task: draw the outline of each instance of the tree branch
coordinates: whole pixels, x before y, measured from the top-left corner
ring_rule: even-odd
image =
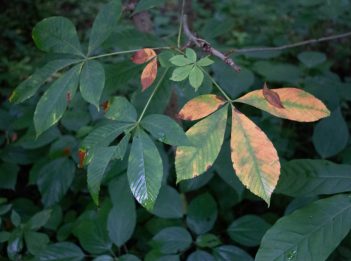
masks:
[[[201,48],[206,52],[218,58],[233,68],[236,72],[240,72],[240,68],[234,61],[234,60],[229,57],[225,54],[214,48],[213,48],[211,44],[205,40],[197,37],[190,31],[187,18],[187,15],[183,15],[182,20],[183,18],[183,29],[185,34],[189,40],[191,42],[197,46],[197,47]]]
[[[328,41],[344,38],[349,37],[351,36],[351,32],[347,32],[347,33],[340,34],[331,36],[323,37],[316,39],[312,39],[299,42],[291,44],[284,45],[276,47],[256,47],[248,48],[236,49],[232,49],[226,54],[229,55],[234,53],[237,54],[242,54],[254,52],[260,52],[275,51],[279,51],[283,50],[297,47],[312,44]]]

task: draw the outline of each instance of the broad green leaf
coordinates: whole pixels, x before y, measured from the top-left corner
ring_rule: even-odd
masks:
[[[181,81],[185,80],[189,75],[191,71],[194,66],[195,65],[186,65],[184,66],[175,68],[170,79],[170,80],[178,82]]]
[[[11,232],[10,238],[9,238],[7,246],[7,253],[8,257],[10,260],[14,260],[18,259],[18,256],[21,251],[22,250],[24,245],[23,242],[23,232],[22,230],[18,228]]]
[[[212,60],[207,56],[201,59],[196,63],[198,66],[205,67],[210,65],[214,63],[214,61]]]
[[[177,148],[175,161],[177,178],[177,183],[183,180],[193,178],[202,174],[212,166],[220,151],[223,142],[227,119],[227,114],[228,104],[211,115],[192,126],[186,133],[190,141],[195,147],[189,147],[181,146]]]
[[[87,169],[87,183],[89,191],[93,200],[96,205],[99,205],[99,195],[101,183],[108,165],[111,160],[113,155],[115,151],[115,147],[95,147],[92,152],[92,157]]]
[[[101,255],[103,256],[99,256],[93,259],[93,261],[114,261],[114,258],[108,255]]]
[[[33,230],[37,230],[44,226],[48,221],[51,215],[52,211],[53,210],[44,210],[37,213],[32,217],[30,219],[26,225],[29,229]]]
[[[261,75],[265,77],[267,81],[274,82],[284,82],[295,84],[297,84],[301,76],[302,72],[300,68],[296,66],[291,64],[281,63],[273,63],[266,61],[259,61],[255,63],[253,67],[255,71],[256,71]]]
[[[120,0],[113,0],[103,6],[100,10],[94,21],[91,31],[88,50],[88,56],[97,48],[106,41],[113,31],[117,27],[117,23],[121,14],[122,10],[122,4]]]
[[[14,210],[11,211],[11,217],[10,215],[11,221],[11,223],[16,227],[20,226],[22,221],[20,215]]]
[[[193,49],[189,48],[188,47],[185,51],[185,54],[188,59],[192,62],[195,63],[197,59],[197,55],[195,51]]]
[[[99,110],[100,104],[100,99],[104,88],[105,82],[105,73],[104,68],[100,62],[94,61],[89,61],[84,64],[80,76],[80,91],[83,98],[88,102],[92,104]]]
[[[33,255],[39,254],[41,252],[47,247],[47,245],[50,241],[49,237],[45,234],[32,231],[28,231],[24,233],[24,237],[28,251]]]
[[[36,107],[34,114],[34,123],[37,135],[37,137],[53,125],[58,122],[63,115],[68,105],[67,96],[70,96],[72,100],[78,86],[79,76],[81,65],[76,65],[53,83],[46,91],[42,96],[39,101]]]
[[[170,62],[174,65],[179,66],[183,66],[188,65],[193,63],[192,61],[187,58],[183,55],[177,55],[173,56],[170,60]]]
[[[191,253],[187,259],[187,261],[215,261],[214,257],[212,255],[205,251],[200,250],[194,251],[196,252]]]
[[[24,81],[18,85],[9,98],[10,102],[17,104],[23,102],[28,99],[32,97],[38,90],[53,74],[62,69],[66,67],[79,62],[79,60],[73,59],[61,59],[59,60],[54,60],[49,62],[41,68],[36,70],[33,74]]]
[[[166,1],[167,0],[143,0],[139,1],[134,11],[134,14],[140,12],[145,11],[152,8],[163,5]]]
[[[255,107],[260,109],[266,111],[271,114],[278,117],[296,121],[307,122],[317,121],[322,118],[326,117],[330,115],[329,111],[323,103],[312,95],[300,89],[289,87],[285,87],[287,88],[271,89],[271,90],[278,94],[281,102],[284,108],[279,108],[270,104],[264,96],[262,90],[253,91],[235,100],[237,102],[248,104]]]
[[[202,71],[198,66],[194,66],[191,71],[189,75],[189,81],[191,86],[197,90],[201,85],[203,81],[204,77],[204,75]]]
[[[132,135],[128,133],[123,137],[116,147],[115,151],[114,152],[113,159],[118,159],[123,160],[124,157],[127,151],[129,143],[131,136]]]
[[[351,190],[351,165],[341,164],[336,164],[332,162],[324,160],[309,160],[305,159],[301,160],[293,160],[282,165],[282,173],[275,192],[295,197],[305,196],[304,197],[327,194],[334,194],[343,192],[347,192]]]
[[[135,256],[130,254],[125,254],[127,255],[123,255],[119,257],[119,261],[140,261],[140,260],[139,258]]]
[[[196,245],[199,247],[204,248],[208,247],[209,248],[213,248],[217,246],[222,244],[221,240],[215,235],[213,234],[201,234],[203,235],[199,235],[196,239]]]
[[[178,118],[185,120],[191,120],[191,121],[200,119],[205,117],[209,115],[219,109],[225,102],[219,96],[211,94],[204,94],[206,95],[201,95],[194,98],[187,102],[183,107],[178,114]]]
[[[57,17],[52,17],[46,18],[41,21],[37,23],[32,32],[32,36],[37,48],[45,52],[61,53],[76,54],[74,55],[85,56],[82,52],[80,44],[75,27],[71,21],[64,17],[55,16]]]
[[[106,118],[117,121],[126,122],[136,122],[137,118],[137,113],[134,107],[125,97],[117,96],[115,98],[114,96],[105,115]]]
[[[259,128],[248,118],[243,114],[234,108],[233,107],[232,114],[231,147],[231,157],[236,174],[240,180],[251,192],[265,200],[269,206],[270,202],[270,199],[278,181],[280,173],[280,165],[278,155],[272,143],[263,131]]]
[[[250,255],[240,248],[236,246],[230,245],[224,245],[214,249],[214,255],[216,259],[216,261],[231,261],[235,260],[246,261],[253,261],[253,259]]]
[[[55,126],[46,131],[41,135],[37,138],[36,139],[36,134],[34,128],[30,128],[26,133],[26,134],[19,139],[17,143],[17,144],[26,149],[36,149],[42,147],[51,143],[59,137],[61,136],[59,129]]]
[[[130,187],[134,196],[139,203],[149,210],[153,208],[161,186],[163,171],[163,165],[161,157],[156,146],[147,134],[138,128],[133,139],[132,145],[128,162],[128,168],[127,173]]]
[[[104,147],[102,146],[107,146],[113,141],[121,134],[127,129],[133,126],[133,124],[128,123],[112,122],[99,127],[95,129],[84,139],[82,143],[82,147],[89,149],[99,146]]]
[[[210,194],[206,193],[198,196],[192,200],[189,206],[186,221],[188,226],[191,230],[197,234],[204,234],[212,229],[216,221],[218,213],[217,206],[216,202]]]
[[[306,67],[311,68],[315,67],[325,62],[327,58],[325,54],[320,52],[306,51],[307,52],[303,52],[298,55],[298,58]]]
[[[153,214],[159,217],[164,218],[181,218],[183,215],[185,210],[184,208],[182,199],[179,193],[173,188],[169,186],[162,186],[161,188],[158,196],[153,210],[152,211]]]
[[[340,108],[339,108],[332,112],[331,116],[321,121],[315,126],[313,136],[312,138],[314,146],[318,153],[321,157],[326,158],[336,155],[340,152],[347,146],[349,138],[349,132],[348,127],[342,114]]]
[[[113,243],[119,247],[125,244],[131,237],[134,231],[136,224],[136,218],[137,220],[135,202],[132,194],[128,185],[127,177],[124,175],[115,179],[109,183],[109,192],[113,205],[113,206],[109,213],[108,218],[108,223],[107,225],[109,236]]]
[[[57,243],[50,245],[35,258],[40,261],[80,261],[84,259],[85,255],[79,247],[74,244],[70,242],[59,242],[61,243]]]
[[[16,164],[10,163],[5,163],[7,162],[0,164],[0,188],[3,189],[10,189],[15,190],[16,185],[17,181],[17,176],[20,169],[19,168]]]
[[[60,201],[66,193],[70,187],[74,178],[75,170],[75,165],[72,161],[67,158],[59,158],[48,163],[42,167],[39,173],[37,181],[38,188],[42,196],[41,199],[45,206],[51,206]]]
[[[348,233],[351,227],[351,204],[350,197],[346,195],[339,195],[317,201],[280,219],[268,230],[263,239],[255,260],[259,261],[286,260],[307,261],[305,260],[315,261],[326,260],[331,253]]]
[[[270,227],[270,225],[266,221],[259,217],[254,215],[246,215],[234,220],[228,228],[227,231],[231,239],[245,246],[253,247],[259,245],[263,236]]]
[[[74,235],[78,238],[80,243],[84,250],[88,251],[89,253],[96,254],[102,254],[110,251],[112,244],[108,236],[106,223],[102,222],[98,219],[83,219],[74,230]]]
[[[165,115],[157,114],[153,114],[145,117],[141,122],[142,127],[148,131],[153,137],[162,142],[170,145],[179,146],[192,146],[188,139],[183,130],[174,120],[169,117]]]
[[[189,232],[185,229],[181,227],[169,227],[162,230],[152,238],[151,244],[153,248],[159,250],[161,253],[166,254],[175,254],[184,251],[188,248],[189,248],[192,242],[192,238]]]

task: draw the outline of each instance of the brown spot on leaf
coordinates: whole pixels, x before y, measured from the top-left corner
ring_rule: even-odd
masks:
[[[78,152],[79,164],[79,168],[83,168],[85,159],[87,154],[86,150],[82,148],[80,148]]]
[[[108,111],[110,106],[110,102],[108,101],[103,102],[101,105],[101,107],[105,113],[106,112]]]
[[[273,91],[268,88],[266,83],[265,83],[262,92],[263,90],[263,95],[268,102],[269,103],[273,106],[277,108],[284,108],[284,107],[281,101],[279,94]]]
[[[71,102],[72,97],[71,96],[71,92],[67,92],[66,97],[66,101],[68,106]]]
[[[63,153],[65,156],[69,156],[71,153],[71,148],[70,147],[66,147],[63,149]]]

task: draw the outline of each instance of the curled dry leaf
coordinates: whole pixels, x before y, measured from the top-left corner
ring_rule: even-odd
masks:
[[[278,94],[281,102],[284,108],[280,108],[271,104],[264,96],[262,90],[256,90],[249,93],[239,98],[235,101],[251,105],[267,112],[278,117],[302,122],[313,122],[330,115],[330,112],[324,104],[324,103],[312,95],[300,89],[292,87],[283,87],[285,88],[274,89],[274,92]]]
[[[145,63],[149,61],[153,58],[156,57],[156,54],[154,50],[149,48],[143,48],[145,49],[141,49],[134,54],[131,59],[135,64],[141,64]]]
[[[280,162],[275,148],[264,132],[258,127],[248,118],[243,114],[234,108],[232,112],[231,148],[231,157],[233,164],[233,166],[239,179],[251,192],[265,200],[269,206],[271,195],[277,184],[280,174]]]
[[[284,107],[280,99],[279,94],[278,94],[274,91],[268,88],[266,83],[265,83],[262,91],[263,95],[268,102],[275,107],[280,108],[284,108]]]
[[[142,89],[143,91],[150,87],[155,80],[157,75],[157,68],[158,70],[157,59],[155,58],[149,62],[144,69],[141,75],[141,79]]]
[[[187,102],[183,107],[178,114],[179,119],[192,121],[197,120],[205,117],[217,110],[224,104],[225,104],[225,101],[220,98],[219,96],[211,94],[206,94],[208,95],[202,95],[195,98]]]

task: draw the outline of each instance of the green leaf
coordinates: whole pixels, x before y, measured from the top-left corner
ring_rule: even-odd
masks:
[[[199,247],[204,248],[208,247],[209,248],[213,248],[221,244],[222,243],[221,241],[216,235],[212,234],[202,234],[204,235],[199,235],[196,240],[196,245]]]
[[[37,213],[32,217],[30,219],[26,225],[29,229],[34,230],[34,231],[39,229],[45,225],[48,221],[51,215],[52,211],[53,210],[44,210]]]
[[[135,256],[130,254],[127,254],[119,257],[119,261],[140,261],[140,260],[139,258]]]
[[[152,213],[157,216],[163,218],[181,218],[184,214],[184,208],[182,199],[179,193],[173,188],[169,186],[162,186],[161,188],[158,196],[153,210]]]
[[[245,246],[253,247],[259,245],[263,236],[270,227],[270,225],[266,221],[259,217],[254,215],[246,215],[234,220],[228,228],[227,231],[231,239]]]
[[[175,68],[170,79],[170,80],[178,82],[181,81],[185,80],[189,75],[191,71],[194,66],[194,65],[190,64],[192,65],[186,65],[182,67]]]
[[[136,218],[137,220],[135,202],[129,187],[128,185],[128,181],[125,175],[123,175],[113,180],[109,185],[109,190],[113,206],[109,214],[108,219],[108,230],[109,236],[113,243],[120,247],[124,245],[131,237],[134,231],[136,224]]]
[[[215,261],[214,257],[205,251],[199,250],[196,251],[190,254],[187,260],[188,261]]]
[[[188,47],[185,51],[185,54],[188,59],[193,63],[195,63],[197,59],[197,55],[195,51],[193,49],[189,48]]]
[[[187,58],[183,55],[177,55],[173,56],[170,60],[170,62],[174,65],[179,66],[183,66],[188,65],[193,63],[192,61]]]
[[[204,77],[204,75],[202,71],[198,66],[194,66],[189,75],[189,81],[191,86],[197,90],[201,85],[203,81]]]
[[[114,261],[114,258],[108,255],[101,255],[103,256],[99,256],[93,259],[93,261]]]
[[[132,104],[124,97],[118,96],[114,97],[113,97],[112,101],[107,112],[106,111],[105,117],[112,120],[124,122],[136,122],[137,118],[137,114],[136,110]]]
[[[227,113],[228,105],[226,105],[206,118],[200,121],[190,128],[186,133],[190,141],[195,147],[189,147],[181,146],[177,148],[175,161],[177,177],[177,183],[183,180],[193,178],[202,174],[212,166],[220,151],[223,142],[227,119]]]
[[[325,54],[320,52],[306,51],[307,52],[303,52],[298,55],[298,58],[306,67],[311,68],[315,67],[325,62],[327,58]]]
[[[112,122],[114,123],[109,123],[99,127],[95,129],[84,139],[82,143],[82,147],[89,149],[93,149],[95,147],[99,146],[104,147],[102,146],[107,146],[113,141],[121,134],[127,129],[132,126],[134,125],[129,123]]]
[[[142,127],[146,129],[152,136],[162,142],[170,145],[179,146],[191,146],[191,144],[183,130],[174,120],[169,117],[165,115],[157,114],[152,114],[154,115],[149,115],[144,118],[141,122]]]
[[[19,214],[14,210],[12,210],[11,213],[11,223],[16,227],[20,226],[21,224],[21,218]]]
[[[105,82],[105,73],[104,68],[100,62],[94,61],[87,61],[84,65],[80,75],[80,91],[83,98],[88,102],[92,104],[99,110],[100,106],[100,99],[104,88]]]
[[[67,95],[69,95],[72,99],[76,91],[78,86],[79,76],[81,65],[76,65],[57,80],[52,84],[42,96],[39,101],[36,107],[34,114],[34,123],[37,135],[37,137],[42,133],[53,125],[58,122],[63,115],[66,109],[67,105]]]
[[[107,231],[106,223],[102,222],[98,219],[83,219],[74,230],[74,235],[78,237],[80,243],[84,250],[88,251],[89,253],[96,254],[102,254],[108,252],[112,248],[112,244],[108,236]]]
[[[60,17],[52,17],[46,18],[41,21],[37,23],[32,32],[32,36],[37,48],[45,52],[64,53],[79,55],[84,57],[77,34],[76,30],[72,22],[68,19],[64,17]]]
[[[38,90],[53,74],[62,69],[80,61],[76,59],[61,59],[59,60],[54,60],[49,62],[41,68],[36,70],[33,74],[24,81],[18,85],[11,95],[9,101],[16,104],[21,103],[30,98],[35,94]]]
[[[39,254],[41,252],[45,249],[47,245],[50,241],[49,237],[45,234],[31,231],[29,231],[24,234],[24,236],[25,240],[28,251],[33,255]]]
[[[340,108],[339,108],[332,112],[330,117],[324,119],[317,123],[314,129],[313,138],[313,143],[319,155],[324,158],[327,158],[335,155],[342,151],[347,145],[349,138],[349,133],[347,125],[343,116],[341,112]]]
[[[149,210],[153,208],[161,186],[163,171],[163,166],[161,157],[154,143],[146,133],[138,128],[133,139],[131,150],[128,163],[128,169],[127,173],[130,187],[133,194],[137,201]]]
[[[196,63],[198,66],[205,67],[213,64],[215,62],[212,60],[207,56],[201,59]]]
[[[305,159],[301,160],[293,160],[283,164],[282,172],[275,192],[295,197],[299,197],[303,196],[306,197],[327,194],[333,194],[351,191],[351,165],[341,164],[336,164],[332,162],[324,160],[310,160]]]
[[[257,73],[258,72],[261,75],[265,77],[267,81],[276,82],[280,82],[296,84],[299,80],[302,72],[297,66],[289,64],[281,63],[273,63],[266,61],[260,61],[255,63],[253,67]]]
[[[247,253],[243,250],[235,246],[229,245],[224,245],[214,249],[214,255],[217,261],[231,261],[235,260],[246,261],[253,261],[253,258]]]
[[[206,193],[198,196],[192,200],[188,208],[188,212],[186,220],[188,226],[191,230],[197,234],[204,234],[212,229],[216,221],[218,213],[217,210],[217,206],[216,202],[210,194]]]
[[[118,159],[123,160],[124,157],[126,153],[129,143],[129,142],[131,135],[128,133],[123,137],[116,147],[113,157],[113,159]]]
[[[151,244],[153,248],[159,250],[161,253],[166,254],[175,254],[184,251],[188,248],[189,248],[192,242],[192,239],[190,233],[185,229],[181,227],[169,227],[162,230],[152,238]]]
[[[37,256],[37,260],[42,261],[80,261],[84,259],[85,255],[79,247],[72,243],[68,242],[59,242],[61,243],[57,243],[50,245],[43,251]]]
[[[92,152],[92,157],[87,170],[87,182],[89,191],[93,200],[96,205],[99,205],[99,195],[101,183],[108,165],[111,160],[113,155],[115,151],[115,147],[95,147]]]
[[[289,260],[303,261],[308,260],[315,261],[326,260],[330,254],[339,244],[348,233],[351,227],[351,204],[350,197],[345,195],[339,195],[317,201],[280,219],[274,224],[272,228],[268,230],[262,240],[261,246],[256,256],[256,261]]]
[[[70,187],[74,178],[75,170],[75,165],[72,161],[67,158],[59,158],[48,163],[42,167],[39,173],[37,181],[38,188],[42,196],[41,199],[45,206],[51,206],[60,201],[66,193]]]
[[[167,0],[143,0],[139,1],[134,11],[134,14],[140,12],[145,11],[152,8],[163,5],[166,1]]]
[[[103,44],[111,34],[116,27],[119,19],[122,12],[122,5],[120,0],[112,0],[101,8],[99,12],[94,21],[91,32],[89,43],[88,52],[88,56],[97,48]]]
[[[7,162],[0,164],[0,188],[3,189],[10,189],[15,190],[15,188],[17,181],[17,176],[19,171],[19,167],[15,164],[11,163],[5,163]]]

